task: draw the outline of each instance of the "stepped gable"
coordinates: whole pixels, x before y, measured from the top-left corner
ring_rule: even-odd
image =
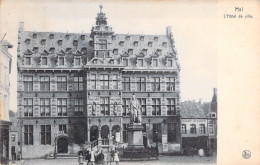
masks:
[[[186,102],[181,102],[180,105],[180,111],[182,118],[207,118],[207,116],[205,112],[204,111],[202,104],[201,104],[197,102],[189,101],[184,101]]]

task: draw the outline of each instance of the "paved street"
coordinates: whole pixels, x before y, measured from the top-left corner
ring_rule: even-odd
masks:
[[[209,157],[205,157],[193,156],[195,157],[187,156],[161,156],[160,155],[159,160],[151,161],[145,161],[125,162],[120,162],[120,165],[132,165],[133,163],[136,165],[142,165],[151,164],[149,165],[163,163],[178,165],[179,164],[185,165],[184,164],[208,164],[212,165],[216,164],[216,156]],[[43,159],[36,159],[32,160],[26,160],[22,162],[10,163],[10,165],[54,165],[78,165],[78,160],[76,159],[51,159],[47,160]],[[86,162],[84,162],[84,165],[86,165]]]

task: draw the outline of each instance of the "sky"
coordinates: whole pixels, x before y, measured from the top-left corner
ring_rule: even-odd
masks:
[[[211,101],[213,94],[213,88],[217,88],[217,22],[215,18],[217,17],[217,1],[206,2],[196,1],[192,2],[190,1],[150,0],[146,1],[128,0],[123,1],[117,0],[103,0],[103,11],[108,18],[108,23],[113,29],[115,33],[124,34],[166,34],[166,27],[171,25],[179,60],[181,67],[180,78],[181,101],[194,100],[198,102],[200,98],[204,102]],[[24,31],[48,31],[57,32],[90,33],[91,27],[95,25],[95,18],[99,10],[100,1],[90,0],[44,0],[36,0],[32,1],[26,0],[0,0],[0,18],[1,22],[0,29],[0,39],[7,33],[4,39],[9,41],[14,47],[8,51],[13,55],[12,71],[10,76],[11,92],[10,109],[16,111],[17,109],[17,64],[16,66],[18,27],[19,22],[24,22]]]

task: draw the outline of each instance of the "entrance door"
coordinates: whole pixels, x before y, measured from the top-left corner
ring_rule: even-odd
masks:
[[[145,148],[147,148],[148,145],[147,138],[146,136],[143,136],[143,143]]]
[[[63,137],[60,137],[57,142],[57,147],[58,153],[68,153],[68,139]]]
[[[98,127],[96,126],[92,126],[90,129],[90,140],[91,142],[97,140],[98,138]]]

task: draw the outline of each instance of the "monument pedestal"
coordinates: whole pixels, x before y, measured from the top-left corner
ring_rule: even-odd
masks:
[[[137,149],[144,148],[143,141],[143,125],[142,127],[141,123],[132,123],[134,124],[129,124],[128,129],[127,127],[128,133],[128,147],[126,148]]]

